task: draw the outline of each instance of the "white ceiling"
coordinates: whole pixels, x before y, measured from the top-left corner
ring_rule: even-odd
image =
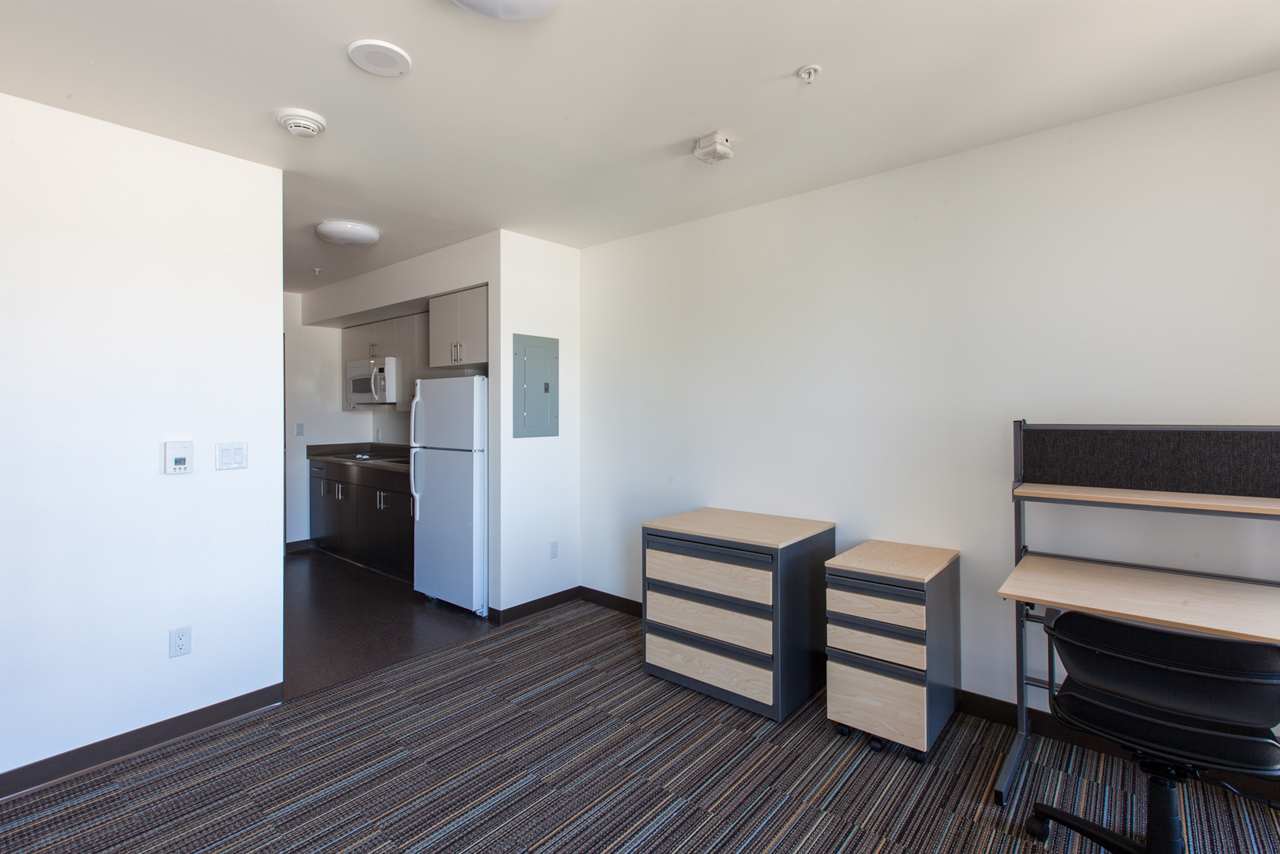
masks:
[[[284,289],[304,292],[502,227],[580,248],[794,194],[1280,68],[1280,1],[1213,0],[566,0],[545,19],[506,24],[476,16],[445,0],[1,0],[0,5],[0,91],[284,169]],[[362,72],[347,59],[346,45],[357,38],[383,38],[409,51],[415,65],[407,76],[389,79]],[[331,247],[314,236],[313,224],[332,217],[366,221],[382,229],[382,240],[371,248]],[[324,114],[330,129],[312,140],[294,138],[274,122],[275,109],[299,106]],[[734,140],[735,160],[708,166],[690,156],[694,137],[722,129]],[[795,75],[810,62],[824,69],[811,86]]]

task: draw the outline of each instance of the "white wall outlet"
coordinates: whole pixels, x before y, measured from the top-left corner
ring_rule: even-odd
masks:
[[[248,467],[247,441],[237,443],[220,443],[215,445],[215,466],[216,470],[239,469],[244,469]]]
[[[375,431],[375,442],[382,442],[382,431],[380,428]]]
[[[172,629],[169,632],[169,658],[189,654],[191,651],[191,626]]]
[[[295,423],[295,436],[300,437],[304,435],[304,423]]]
[[[558,541],[551,541],[550,546],[550,558],[554,559],[558,557]]]
[[[163,470],[165,474],[182,474],[191,472],[193,468],[193,443],[190,441],[164,442],[164,466]]]

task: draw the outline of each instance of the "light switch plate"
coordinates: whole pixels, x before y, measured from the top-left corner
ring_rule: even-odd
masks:
[[[242,469],[248,468],[248,457],[247,442],[239,442],[237,443],[219,443],[215,445],[215,470]]]
[[[164,474],[182,474],[191,472],[193,468],[193,443],[189,441],[164,442]]]

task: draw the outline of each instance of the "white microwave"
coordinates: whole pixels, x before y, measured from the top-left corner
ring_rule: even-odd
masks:
[[[396,357],[382,357],[347,362],[345,377],[345,394],[347,405],[353,408],[359,405],[374,404],[396,404],[397,398]]]

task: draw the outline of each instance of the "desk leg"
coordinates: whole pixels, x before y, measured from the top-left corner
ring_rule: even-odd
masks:
[[[1004,806],[1011,791],[1015,777],[1020,767],[1029,732],[1026,687],[1026,602],[1015,601],[1016,623],[1015,633],[1017,678],[1016,685],[1017,713],[1017,733],[1002,765],[994,786],[995,801],[998,806]]]

